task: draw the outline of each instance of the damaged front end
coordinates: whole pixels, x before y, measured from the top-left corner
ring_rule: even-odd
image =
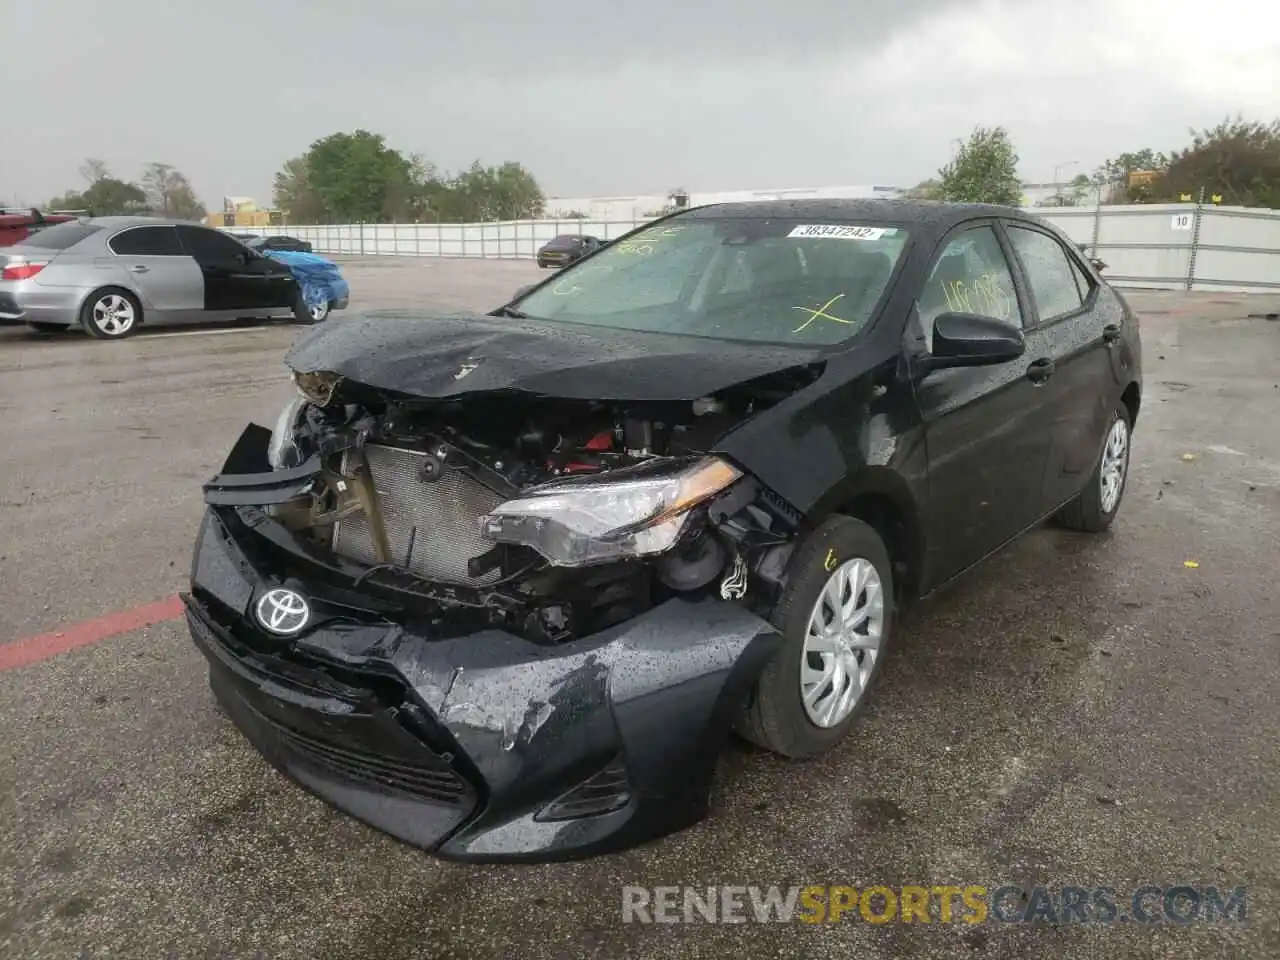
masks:
[[[273,763],[329,801],[392,834],[448,857],[485,860],[569,858],[625,847],[687,825],[704,816],[715,757],[756,676],[781,641],[767,619],[802,518],[738,466],[710,452],[723,434],[812,381],[814,373],[792,368],[690,400],[587,400],[499,390],[420,398],[322,373],[294,374],[301,395],[283,411],[275,429],[247,427],[219,475],[204,486],[209,510],[196,548],[188,610],[193,635],[210,663],[212,685],[235,722]],[[306,615],[272,621],[281,595],[297,598]]]

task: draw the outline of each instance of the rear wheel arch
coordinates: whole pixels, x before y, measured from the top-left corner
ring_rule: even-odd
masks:
[[[118,281],[104,284],[93,289],[83,296],[79,304],[77,316],[81,314],[88,303],[108,292],[115,292],[129,295],[140,307],[138,323],[142,323],[150,305],[140,290],[133,287],[126,283]]]
[[[88,334],[97,339],[116,339],[117,337],[96,329],[88,313],[101,298],[113,294],[124,298],[129,301],[134,313],[133,320],[127,332],[118,336],[128,336],[145,322],[146,307],[138,293],[126,286],[115,284],[106,284],[95,289],[82,299],[78,313],[78,325]]]

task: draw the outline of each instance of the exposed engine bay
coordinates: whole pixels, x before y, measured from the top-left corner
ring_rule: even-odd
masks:
[[[471,393],[439,400],[404,396],[324,374],[295,375],[301,397],[285,409],[272,435],[269,458],[276,471],[318,461],[319,469],[303,494],[266,512],[308,546],[363,565],[358,585],[374,593],[383,585],[418,599],[417,615],[428,617],[442,637],[494,625],[538,643],[563,643],[638,615],[673,595],[708,594],[766,611],[771,606],[802,517],[753,478],[709,451],[732,428],[811,381],[805,372],[791,369],[693,401],[594,401],[548,398],[511,391]]]

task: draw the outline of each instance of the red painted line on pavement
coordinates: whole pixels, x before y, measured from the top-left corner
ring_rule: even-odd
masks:
[[[185,607],[176,594],[163,600],[138,606],[67,626],[59,630],[25,637],[0,645],[0,672],[26,666],[46,660],[66,652],[101,641],[112,636],[182,617]]]

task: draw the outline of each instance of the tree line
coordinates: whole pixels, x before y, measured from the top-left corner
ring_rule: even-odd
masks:
[[[147,164],[137,181],[122,180],[112,175],[107,165],[101,160],[89,158],[78,171],[88,184],[83,190],[70,190],[48,201],[47,210],[87,210],[96,216],[119,215],[147,215],[189,220],[204,220],[206,212],[186,177],[171,165],[155,162]]]
[[[350,133],[337,133],[314,141],[306,152],[287,161],[273,179],[273,205],[284,213],[286,222],[298,224],[370,222],[472,222],[537,218],[545,211],[545,196],[535,177],[517,161],[486,167],[478,161],[466,169],[449,175],[417,154],[406,155],[387,145],[383,136],[361,129]],[[185,176],[169,164],[149,163],[136,182],[115,177],[103,161],[91,158],[79,169],[88,186],[51,198],[46,210],[86,210],[96,215],[153,215],[200,221],[208,215]]]
[[[306,152],[287,161],[273,179],[273,202],[289,223],[420,222],[474,222],[538,218],[545,213],[545,196],[534,175],[516,161],[486,167],[478,161],[458,173],[443,172],[418,154],[404,154],[388,145],[383,136],[360,129],[317,138]],[[1200,131],[1192,130],[1189,145],[1167,153],[1148,148],[1125,151],[1059,187],[1053,204],[1170,202],[1201,199],[1231,205],[1280,208],[1280,119],[1266,124],[1237,117]],[[95,215],[146,214],[198,220],[207,214],[184,175],[169,164],[149,163],[135,182],[116,178],[102,161],[89,158],[79,171],[88,185],[50,200],[49,209],[91,210]],[[1023,200],[1018,153],[1006,129],[977,127],[933,178],[906,193],[915,198],[1017,205]]]
[[[545,196],[535,177],[517,161],[486,167],[478,161],[457,174],[444,173],[418,154],[405,155],[386,144],[384,137],[362,129],[349,133],[336,133],[312,142],[307,152],[286,162],[274,179],[273,199],[275,206],[285,212],[289,222],[301,224],[367,222],[473,222],[537,218],[544,212]]]
[[[1145,148],[1124,152],[1100,164],[1091,175],[1081,174],[1059,187],[1052,203],[1070,207],[1086,202],[1113,204],[1199,200],[1238,206],[1280,208],[1280,120],[1265,123],[1238,118],[1225,120],[1212,128],[1189,131],[1192,140],[1186,147],[1167,153]],[[1006,129],[979,127],[963,142],[949,163],[939,170],[936,178],[926,180],[907,192],[913,198],[1016,205],[1021,202],[1022,190],[1018,169],[1019,157]]]

